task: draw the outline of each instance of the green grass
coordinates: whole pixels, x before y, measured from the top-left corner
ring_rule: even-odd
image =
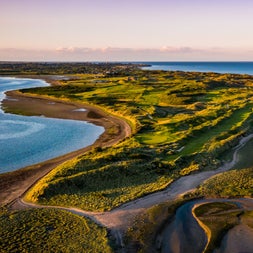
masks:
[[[78,206],[87,210],[107,210],[114,206],[117,206],[127,201],[165,187],[171,180],[169,175],[161,175],[153,160],[154,155],[151,151],[145,150],[141,151],[140,147],[133,147],[129,150],[125,148],[124,143],[102,152],[92,152],[85,155],[81,158],[67,162],[55,169],[42,179],[26,196],[27,200],[38,201],[44,204]]]
[[[249,169],[234,170],[219,174],[209,179],[198,188],[197,194],[206,196],[211,197],[240,197],[247,196],[252,197],[253,195],[253,187],[252,189],[253,181],[253,168],[247,168]]]
[[[130,72],[121,71],[119,75],[102,74],[93,77],[85,75],[72,76],[71,80],[60,81],[62,85],[25,90],[27,92],[58,97],[68,100],[81,102],[95,105],[112,114],[127,119],[133,129],[133,136],[127,140],[112,148],[104,149],[99,152],[92,152],[55,169],[45,178],[38,182],[26,197],[30,200],[46,204],[58,204],[68,206],[77,206],[89,210],[108,210],[125,202],[164,188],[178,177],[200,170],[217,168],[220,164],[220,158],[222,154],[238,144],[240,137],[252,132],[252,101],[253,89],[251,85],[253,78],[249,76],[206,73],[194,73],[151,71],[140,71],[135,69]]]
[[[31,210],[15,211],[9,212],[2,210],[0,213],[0,243],[1,247],[0,252],[64,252],[81,252],[85,253],[102,252],[113,252],[107,237],[107,231],[85,218],[70,213],[66,211],[62,211],[54,209],[29,209]]]
[[[182,155],[186,155],[190,154],[194,152],[200,152],[204,147],[204,149],[208,149],[208,151],[212,151],[218,148],[220,144],[217,140],[217,136],[218,137],[223,134],[228,132],[229,130],[234,129],[241,126],[245,120],[247,120],[249,113],[252,112],[252,106],[251,105],[244,107],[241,109],[239,109],[234,112],[228,117],[224,117],[224,119],[221,119],[219,123],[214,127],[210,127],[209,131],[207,131],[203,133],[197,133],[194,139],[190,141],[187,144],[181,154]]]

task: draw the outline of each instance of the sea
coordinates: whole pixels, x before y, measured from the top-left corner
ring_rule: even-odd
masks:
[[[238,74],[244,74],[253,75],[253,62],[140,62],[140,63],[148,65],[150,65],[141,69],[148,70],[155,70],[176,71],[181,71],[202,72],[227,73]]]
[[[23,116],[5,113],[0,109],[0,173],[10,172],[21,168],[57,157],[88,146],[94,143],[104,131],[104,128],[87,122],[82,121],[57,119],[33,116]],[[41,80],[12,78],[0,78],[0,103],[5,97],[4,91],[33,87],[37,87],[48,86],[49,84]]]

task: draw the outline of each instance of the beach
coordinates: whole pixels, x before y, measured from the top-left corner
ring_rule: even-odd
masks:
[[[5,173],[0,175],[0,202],[1,206],[5,205],[24,195],[27,190],[41,178],[58,165],[68,160],[83,154],[88,151],[96,147],[107,147],[115,144],[127,137],[131,135],[131,128],[125,121],[111,115],[94,106],[86,105],[81,103],[66,101],[59,99],[49,98],[45,98],[41,96],[25,94],[18,91],[11,91],[6,93],[7,97],[2,104],[3,108],[8,108],[8,111],[14,111],[18,108],[25,115],[42,116],[54,118],[68,119],[86,121],[104,127],[105,131],[93,144],[87,147],[47,161],[20,169],[12,172]],[[55,80],[53,80],[53,84],[55,85]]]

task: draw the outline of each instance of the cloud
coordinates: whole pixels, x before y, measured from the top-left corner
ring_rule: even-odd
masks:
[[[92,53],[96,52],[111,53],[120,52],[118,53],[125,52],[135,53],[138,52],[151,52],[158,53],[162,52],[169,53],[190,53],[195,52],[201,50],[197,50],[190,47],[177,47],[163,46],[165,47],[157,48],[122,48],[112,47],[94,48],[90,48],[70,47],[62,47],[56,48],[57,53],[58,52],[65,53]]]
[[[201,51],[202,50],[192,48],[190,47],[177,47],[165,46],[161,48],[160,49],[161,52],[172,53],[192,53],[197,51]]]
[[[223,61],[228,60],[249,61],[253,59],[253,49],[251,48],[246,49],[234,48],[230,48],[230,49],[218,47],[206,48],[195,48],[186,46],[182,47],[165,46],[158,48],[132,48],[110,47],[93,48],[87,47],[77,47],[71,46],[69,47],[59,47],[53,50],[36,50],[8,48],[0,48],[0,61],[85,61],[158,61]]]

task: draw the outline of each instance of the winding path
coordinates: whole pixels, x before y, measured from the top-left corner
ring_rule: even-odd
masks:
[[[103,226],[109,229],[115,237],[119,246],[124,247],[123,243],[122,236],[127,229],[132,223],[137,215],[141,214],[146,209],[163,202],[173,200],[193,190],[204,181],[209,178],[219,173],[226,171],[230,169],[234,166],[237,161],[238,156],[238,152],[253,136],[253,134],[249,135],[249,136],[242,138],[238,146],[236,146],[232,161],[225,164],[216,170],[214,171],[208,171],[190,175],[183,177],[174,182],[166,189],[129,202],[118,207],[110,211],[106,212],[90,212],[86,211],[76,208],[69,208],[58,206],[44,206],[32,203],[25,202],[22,198],[17,199],[11,207],[15,209],[32,207],[33,208],[56,208],[69,211],[73,213],[81,215],[89,218],[98,224]]]
[[[239,144],[235,149],[232,161],[223,165],[215,171],[207,171],[185,176],[172,183],[170,186],[163,190],[129,202],[107,212],[90,212],[75,208],[69,208],[58,206],[44,206],[32,203],[25,202],[22,198],[24,192],[28,190],[40,177],[42,177],[57,164],[74,156],[78,155],[78,153],[74,153],[59,160],[57,160],[45,165],[48,168],[44,170],[44,174],[40,174],[35,178],[33,182],[29,181],[22,193],[17,192],[14,199],[10,205],[12,209],[33,208],[56,208],[69,211],[76,214],[87,217],[99,224],[111,230],[117,241],[117,244],[123,247],[122,235],[132,223],[136,216],[140,214],[148,208],[160,203],[176,199],[188,192],[192,191],[205,180],[217,174],[231,169],[235,164],[237,162],[238,152],[243,145],[253,137],[253,133],[249,136],[242,138]],[[111,141],[107,139],[101,142],[103,146],[107,146],[112,145],[130,135],[131,134],[131,130],[128,124],[124,121],[117,118],[106,115],[95,109],[90,106],[90,110],[96,110],[104,119],[120,126],[121,131],[119,136]],[[49,101],[42,98],[34,97],[27,98],[27,94],[23,99],[37,99],[37,102]],[[80,106],[77,104],[69,103],[70,106]],[[54,101],[58,103],[63,103],[58,100]],[[79,150],[80,154],[85,150]],[[13,92],[11,96],[15,95]],[[20,94],[18,94],[19,98],[20,100]]]

